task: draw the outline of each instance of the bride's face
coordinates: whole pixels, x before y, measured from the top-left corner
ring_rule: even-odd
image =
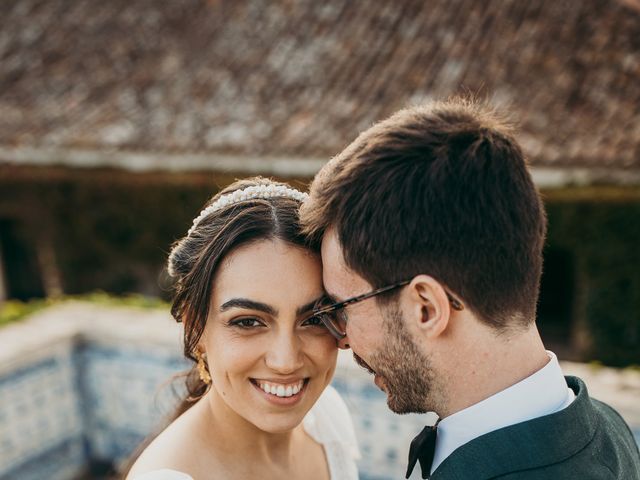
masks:
[[[337,351],[336,342],[319,320],[309,317],[313,305],[323,294],[320,257],[305,250],[276,240],[253,243],[239,248],[226,257],[216,274],[209,315],[201,344],[206,352],[214,390],[214,401],[223,401],[225,406],[262,430],[275,433],[288,431],[297,426],[331,380],[336,365]]]

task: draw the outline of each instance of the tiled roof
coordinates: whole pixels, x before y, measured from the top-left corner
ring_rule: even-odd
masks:
[[[520,124],[520,137],[534,166],[640,168],[640,9],[636,0],[527,1],[433,0],[286,0],[274,1],[252,0],[22,0],[3,5],[0,17],[0,146],[14,148],[102,150],[281,157],[326,158],[337,153],[363,129],[406,105],[461,92],[472,93],[510,107]]]

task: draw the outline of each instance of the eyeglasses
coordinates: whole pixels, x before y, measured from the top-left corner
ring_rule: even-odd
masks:
[[[369,292],[335,303],[322,307],[314,308],[313,315],[319,318],[330,332],[337,340],[341,340],[346,337],[346,329],[347,317],[344,308],[349,305],[351,305],[387,292],[392,291],[409,284],[412,280],[406,280],[401,282],[379,288]],[[455,310],[460,311],[465,308],[462,303],[445,290],[448,299],[451,305]]]

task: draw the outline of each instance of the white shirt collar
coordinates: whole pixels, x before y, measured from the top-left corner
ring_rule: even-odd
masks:
[[[498,429],[560,411],[569,405],[575,397],[574,393],[567,385],[555,354],[547,350],[550,360],[544,367],[530,376],[506,389],[480,402],[443,419],[438,425],[436,447],[431,472],[433,473],[444,460],[459,447],[480,436]]]

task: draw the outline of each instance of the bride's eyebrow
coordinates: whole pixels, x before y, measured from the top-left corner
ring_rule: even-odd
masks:
[[[221,305],[219,310],[221,313],[233,308],[237,308],[261,311],[272,316],[278,316],[278,311],[268,304],[263,303],[244,298],[235,298],[227,301]],[[318,301],[323,299],[327,296],[323,293],[321,296],[302,306],[297,308],[296,313],[298,316],[313,310],[314,306],[318,303]]]
[[[261,311],[268,314],[272,316],[278,316],[278,311],[271,306],[265,303],[259,302],[244,298],[234,298],[227,301],[221,305],[219,310],[221,313],[226,311],[232,308],[237,308]]]
[[[322,293],[319,297],[312,301],[300,307],[296,310],[296,315],[299,316],[305,313],[312,311],[316,305],[320,300],[324,299],[326,295]]]

